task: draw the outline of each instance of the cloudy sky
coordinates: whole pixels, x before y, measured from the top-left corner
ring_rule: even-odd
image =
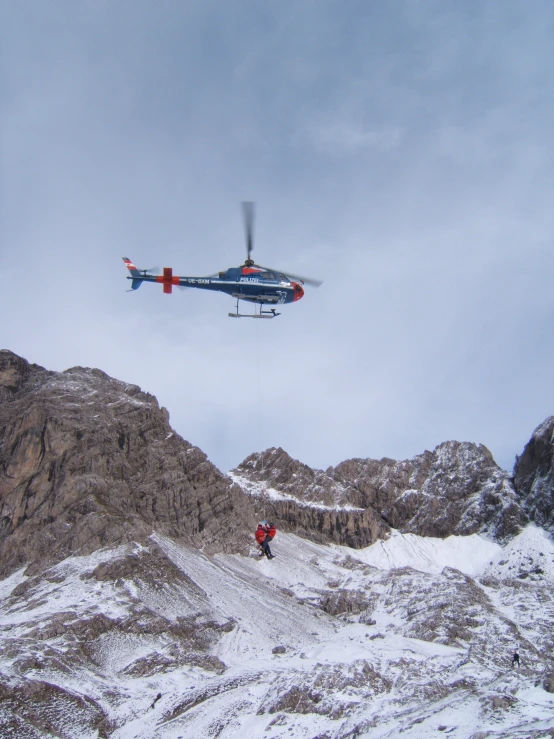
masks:
[[[204,451],[225,472],[252,452],[277,445],[311,466],[325,468],[351,456],[409,458],[450,438],[484,443],[508,470],[535,427],[554,411],[554,6],[551,1],[337,0],[49,0],[0,0],[0,346],[55,371],[78,365],[98,367],[153,394],[169,409],[173,428]],[[190,289],[166,296],[156,284],[130,294],[121,257],[128,256],[140,267],[171,266],[178,275],[204,275],[242,263],[245,257],[240,200],[257,201],[255,257],[258,262],[325,281],[273,321],[231,320],[231,298]]]

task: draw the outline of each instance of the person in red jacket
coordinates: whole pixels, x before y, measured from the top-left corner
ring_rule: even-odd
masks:
[[[276,534],[276,528],[274,524],[273,523],[269,523],[266,521],[263,522],[266,533],[266,540],[270,542],[272,541]]]
[[[269,545],[269,541],[267,541],[267,533],[264,524],[260,522],[255,533],[255,537],[256,541],[261,548],[260,556],[266,555],[268,559],[273,558]]]

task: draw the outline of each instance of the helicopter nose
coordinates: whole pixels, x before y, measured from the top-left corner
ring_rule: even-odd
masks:
[[[294,290],[293,301],[294,302],[295,302],[301,299],[304,295],[304,290],[302,286],[298,283],[296,282],[291,282],[291,284]]]

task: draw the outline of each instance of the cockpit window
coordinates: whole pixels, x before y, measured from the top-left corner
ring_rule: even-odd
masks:
[[[279,274],[278,277],[281,282],[289,282],[289,280],[286,275],[282,274]]]
[[[276,278],[275,274],[270,272],[265,272],[260,275],[262,279],[271,280],[275,280]]]

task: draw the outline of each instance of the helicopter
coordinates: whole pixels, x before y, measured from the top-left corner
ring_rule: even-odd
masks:
[[[323,282],[313,279],[299,276],[255,264],[252,258],[255,206],[253,202],[242,202],[246,244],[247,257],[243,265],[204,277],[183,277],[175,276],[171,267],[164,268],[162,274],[152,274],[153,270],[139,270],[128,257],[122,258],[130,273],[131,290],[136,290],[145,282],[153,282],[162,284],[164,294],[171,294],[174,286],[223,292],[236,299],[236,310],[227,315],[237,318],[244,317],[271,319],[280,315],[274,306],[296,302],[304,296],[304,285],[319,287]],[[254,304],[259,308],[252,313],[239,313],[239,299]]]

